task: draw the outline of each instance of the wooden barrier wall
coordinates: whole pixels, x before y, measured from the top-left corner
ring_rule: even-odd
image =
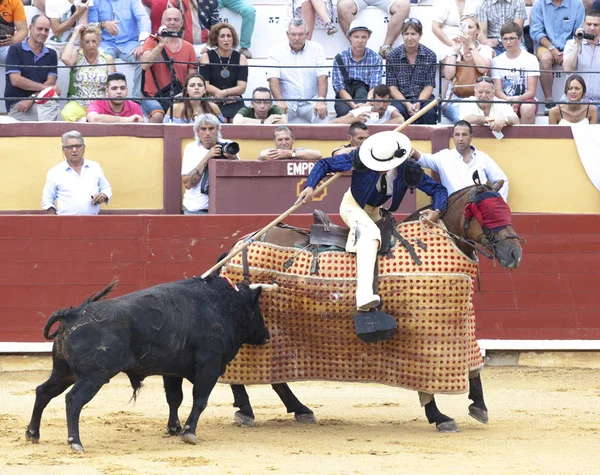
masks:
[[[240,237],[270,222],[275,216],[256,215],[187,217],[183,216],[117,216],[71,217],[5,215],[0,218],[0,342],[43,342],[41,331],[48,316],[59,308],[78,304],[90,294],[104,287],[116,276],[120,281],[116,295],[164,282],[202,274]],[[475,296],[479,339],[600,340],[600,303],[597,290],[600,273],[600,215],[515,214],[513,218],[514,228],[527,239],[521,267],[511,273],[483,258],[481,265],[481,289]],[[306,215],[295,215],[286,220],[289,224],[307,226],[311,218]]]

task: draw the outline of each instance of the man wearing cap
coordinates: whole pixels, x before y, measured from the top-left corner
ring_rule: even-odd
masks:
[[[344,195],[340,208],[340,215],[350,230],[346,247],[346,252],[356,252],[357,280],[356,302],[358,311],[367,311],[380,305],[380,297],[373,293],[373,280],[374,268],[381,239],[380,230],[376,224],[381,218],[381,206],[391,198],[392,202],[387,211],[392,212],[397,210],[408,188],[417,188],[433,198],[433,209],[422,212],[430,221],[436,221],[446,209],[447,189],[423,173],[421,167],[412,161],[407,159],[412,149],[410,140],[399,132],[387,131],[375,134],[366,139],[358,149],[346,154],[319,160],[309,175],[305,186],[295,203],[307,203],[312,200],[315,187],[326,174],[333,172],[342,172],[352,170],[351,187]],[[412,175],[416,180],[408,179]]]
[[[337,99],[345,99],[346,102],[336,101],[335,106],[337,117],[345,116],[353,109],[358,108],[360,103],[372,98],[374,87],[381,83],[382,75],[382,59],[376,52],[366,47],[372,32],[361,20],[354,20],[350,26],[347,35],[351,44],[350,48],[344,50],[335,57],[333,63],[333,74],[332,83]]]

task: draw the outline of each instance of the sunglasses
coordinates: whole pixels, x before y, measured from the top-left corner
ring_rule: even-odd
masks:
[[[416,18],[410,17],[404,20],[403,24],[412,23],[414,24],[422,27],[422,24],[420,20]]]
[[[481,76],[476,79],[476,83],[486,82],[492,84],[493,84],[493,79],[488,76]]]

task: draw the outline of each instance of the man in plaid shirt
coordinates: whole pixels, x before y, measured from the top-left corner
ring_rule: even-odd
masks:
[[[366,47],[372,32],[361,20],[354,20],[347,34],[352,47],[342,51],[333,61],[333,74],[332,85],[337,98],[348,100],[344,102],[335,102],[335,108],[338,118],[347,115],[351,109],[359,108],[359,103],[372,98],[374,87],[381,83],[382,75],[382,59],[377,53]],[[344,80],[343,74],[338,62],[338,56],[344,65],[349,79],[364,82],[364,90],[368,92],[367,97],[354,98],[348,90]],[[361,101],[352,99],[363,99]]]
[[[392,105],[396,107],[405,120],[414,115],[433,99],[433,92],[436,85],[436,72],[437,56],[433,51],[420,43],[423,27],[420,21],[415,18],[409,18],[404,21],[402,32],[404,44],[391,51],[387,56],[386,69],[386,84],[390,89],[393,100]],[[437,112],[435,106],[417,120],[414,124],[435,124],[437,120]]]
[[[493,48],[498,56],[506,51],[500,40],[500,30],[505,23],[511,20],[518,24],[523,28],[525,19],[527,18],[525,0],[483,0],[475,11],[481,27],[480,32],[480,42]]]

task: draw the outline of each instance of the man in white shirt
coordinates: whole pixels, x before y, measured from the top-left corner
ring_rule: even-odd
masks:
[[[49,170],[42,196],[42,207],[48,214],[71,215],[98,215],[100,208],[100,204],[108,202],[112,195],[111,186],[105,177],[102,169],[98,163],[84,159],[85,147],[83,135],[76,131],[66,132],[62,137],[62,147],[65,160]]]
[[[499,103],[481,102],[461,102],[459,108],[459,115],[460,119],[468,122],[472,125],[480,125],[489,127],[492,131],[499,132],[506,126],[519,124],[519,119],[511,106],[506,102]],[[495,87],[492,79],[487,76],[482,76],[476,79],[476,83],[474,89],[475,95],[464,100],[469,101],[474,100],[481,101],[502,101],[495,94]]]
[[[462,119],[453,126],[453,138],[456,149],[445,149],[434,154],[424,154],[413,149],[412,155],[423,168],[429,168],[439,174],[441,182],[447,189],[449,195],[461,189],[473,185],[473,173],[477,171],[482,183],[494,183],[500,180],[504,180],[504,185],[499,191],[504,200],[507,201],[509,185],[507,177],[490,156],[476,149],[471,143],[472,139],[472,125]]]
[[[325,64],[326,60],[323,48],[319,43],[307,40],[308,29],[305,22],[301,19],[295,18],[289,24],[287,34],[289,43],[276,45],[269,55],[269,62],[276,67],[268,69],[268,81],[273,97],[279,101],[277,105],[288,115],[288,122],[321,123],[327,122],[328,118],[327,104],[323,101],[311,101],[310,99],[325,99],[328,85],[328,69]],[[303,101],[293,101],[293,99],[306,99]],[[292,69],[287,66],[300,66]],[[278,66],[286,66],[286,68],[279,69]]]
[[[211,159],[239,159],[237,153],[226,153],[223,149],[226,144],[234,144],[229,141],[224,141],[221,136],[221,125],[219,119],[211,114],[203,114],[196,117],[193,128],[195,136],[195,140],[187,145],[184,150],[181,173],[183,186],[186,190],[183,197],[184,215],[196,215],[207,214],[209,204],[208,185],[209,181],[208,172],[208,164]]]

